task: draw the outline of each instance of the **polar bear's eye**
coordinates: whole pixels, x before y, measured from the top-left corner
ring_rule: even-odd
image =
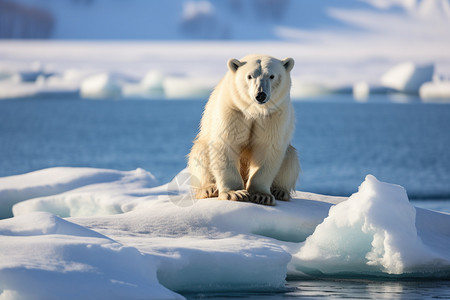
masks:
[[[252,79],[252,75],[248,75],[247,78],[247,79],[251,80],[249,79]]]
[[[270,79],[274,79],[275,76],[274,75],[270,75],[269,79],[270,77]]]

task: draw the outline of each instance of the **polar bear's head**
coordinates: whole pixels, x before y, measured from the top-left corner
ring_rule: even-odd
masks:
[[[261,112],[271,110],[279,105],[283,101],[289,100],[290,87],[291,85],[290,72],[294,65],[294,60],[290,58],[279,60],[266,55],[249,55],[240,60],[231,58],[228,62],[228,67],[233,78],[233,83],[235,88],[235,92],[238,96],[237,104],[239,107]]]

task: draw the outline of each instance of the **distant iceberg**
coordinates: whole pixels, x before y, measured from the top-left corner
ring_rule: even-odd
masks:
[[[420,88],[424,83],[432,80],[434,72],[434,64],[428,64],[420,66],[415,64],[411,62],[406,62],[397,65],[392,68],[382,75],[380,80],[382,85],[386,87],[391,88],[399,92],[415,94],[418,94]]]
[[[99,73],[91,76],[85,79],[81,82],[80,89],[80,93],[82,97],[87,98],[91,98],[102,99],[107,98],[111,99],[116,99],[121,97],[122,91],[123,79],[119,76],[114,74],[106,73]]]
[[[223,291],[274,291],[283,289],[286,277],[315,276],[448,277],[450,273],[450,215],[413,207],[409,202],[405,191],[402,187],[378,181],[375,177],[368,175],[357,192],[349,198],[327,196],[297,191],[290,202],[277,202],[276,206],[270,207],[247,203],[192,198],[188,185],[189,175],[185,169],[167,184],[158,185],[151,173],[141,169],[125,172],[121,171],[83,168],[52,168],[26,174],[0,178],[0,203],[2,210],[13,208],[15,218],[0,220],[0,297],[16,297],[22,299],[72,298],[96,299],[100,297],[111,299],[137,299],[150,295],[163,299],[183,299],[174,292]]]

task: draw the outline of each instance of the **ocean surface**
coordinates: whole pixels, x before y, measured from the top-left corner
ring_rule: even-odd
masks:
[[[297,118],[296,129],[292,143],[298,150],[302,169],[297,185],[298,190],[341,196],[348,196],[355,192],[367,174],[372,174],[380,180],[401,185],[406,188],[409,198],[421,204],[432,203],[445,210],[450,196],[450,104],[422,103],[414,98],[408,102],[395,103],[384,95],[365,103],[359,103],[344,95],[293,103]],[[55,98],[51,99],[0,100],[0,177],[24,173],[45,168],[59,166],[108,168],[122,170],[142,168],[153,173],[161,184],[167,182],[186,166],[186,158],[197,130],[205,101],[138,100],[100,101]]]
[[[334,195],[347,196],[357,191],[359,185],[367,174],[373,174],[380,180],[403,185],[414,205],[450,213],[450,104],[422,103],[417,99],[412,98],[396,102],[385,96],[370,99],[367,103],[354,102],[349,96],[331,96],[323,99],[294,102],[297,119],[293,144],[299,151],[302,170],[297,186],[298,190]],[[24,173],[45,168],[59,166],[107,168],[122,170],[141,168],[152,172],[161,184],[167,182],[186,166],[186,158],[198,129],[204,101],[135,100],[103,101],[52,98],[46,99],[0,100],[0,177]],[[234,298],[257,299],[318,298],[337,299],[342,298],[365,299],[450,299],[450,280],[413,280],[365,278],[345,279],[332,278],[300,281],[289,279],[286,289],[278,293],[194,294],[185,296],[191,299],[227,299]]]
[[[387,280],[355,279],[321,279],[315,280],[290,281],[287,282],[286,291],[281,291],[278,293],[238,293],[234,294],[226,293],[202,294],[192,294],[184,295],[189,300],[207,299],[212,300],[240,299],[259,300],[275,300],[298,299],[371,299],[375,300],[384,299],[397,300],[404,299],[413,300],[436,299],[450,299],[450,280],[440,280],[409,280],[405,281],[397,280],[385,281]]]

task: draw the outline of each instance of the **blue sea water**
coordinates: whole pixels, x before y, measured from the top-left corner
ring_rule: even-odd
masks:
[[[415,205],[450,212],[450,105],[423,103],[416,101],[405,103],[393,103],[387,99],[366,103],[357,103],[350,99],[338,101],[332,98],[312,101],[294,102],[297,119],[293,144],[298,150],[303,170],[296,187],[300,190],[335,195],[349,195],[356,191],[366,174],[373,174],[381,180],[404,186]],[[0,101],[0,176],[8,176],[56,166],[109,168],[123,170],[142,168],[152,172],[161,183],[167,182],[186,166],[186,158],[198,129],[198,125],[205,101],[133,100],[111,101],[93,101],[78,99],[22,99]],[[279,293],[225,294],[201,294],[185,295],[190,299],[222,299],[237,298],[260,299],[310,298],[397,299],[450,299],[450,280],[431,281],[425,280],[393,280],[361,279],[345,280],[334,278],[302,281],[289,280],[286,290]]]
[[[240,299],[261,300],[311,299],[371,299],[375,300],[384,299],[399,300],[404,299],[413,300],[436,299],[450,299],[450,281],[442,280],[438,281],[432,280],[414,280],[402,281],[394,280],[390,281],[382,280],[358,279],[321,279],[317,280],[288,281],[286,291],[275,293],[249,293],[233,294],[225,293],[203,294],[202,293],[185,295],[188,300],[208,299],[213,300]]]
[[[186,158],[198,129],[204,101],[142,101],[137,100],[109,101],[94,101],[75,99],[23,99],[0,101],[0,176],[14,175],[54,166],[91,167],[127,170],[142,168],[152,172],[161,183],[167,182],[186,166]],[[347,196],[355,192],[367,174],[373,174],[380,180],[405,186],[410,199],[425,203],[432,199],[441,207],[450,197],[450,105],[414,102],[403,104],[381,101],[365,103],[357,103],[353,101],[334,101],[332,97],[327,101],[315,101],[293,102],[297,118],[296,130],[292,143],[298,149],[302,170],[296,189],[332,195]]]

